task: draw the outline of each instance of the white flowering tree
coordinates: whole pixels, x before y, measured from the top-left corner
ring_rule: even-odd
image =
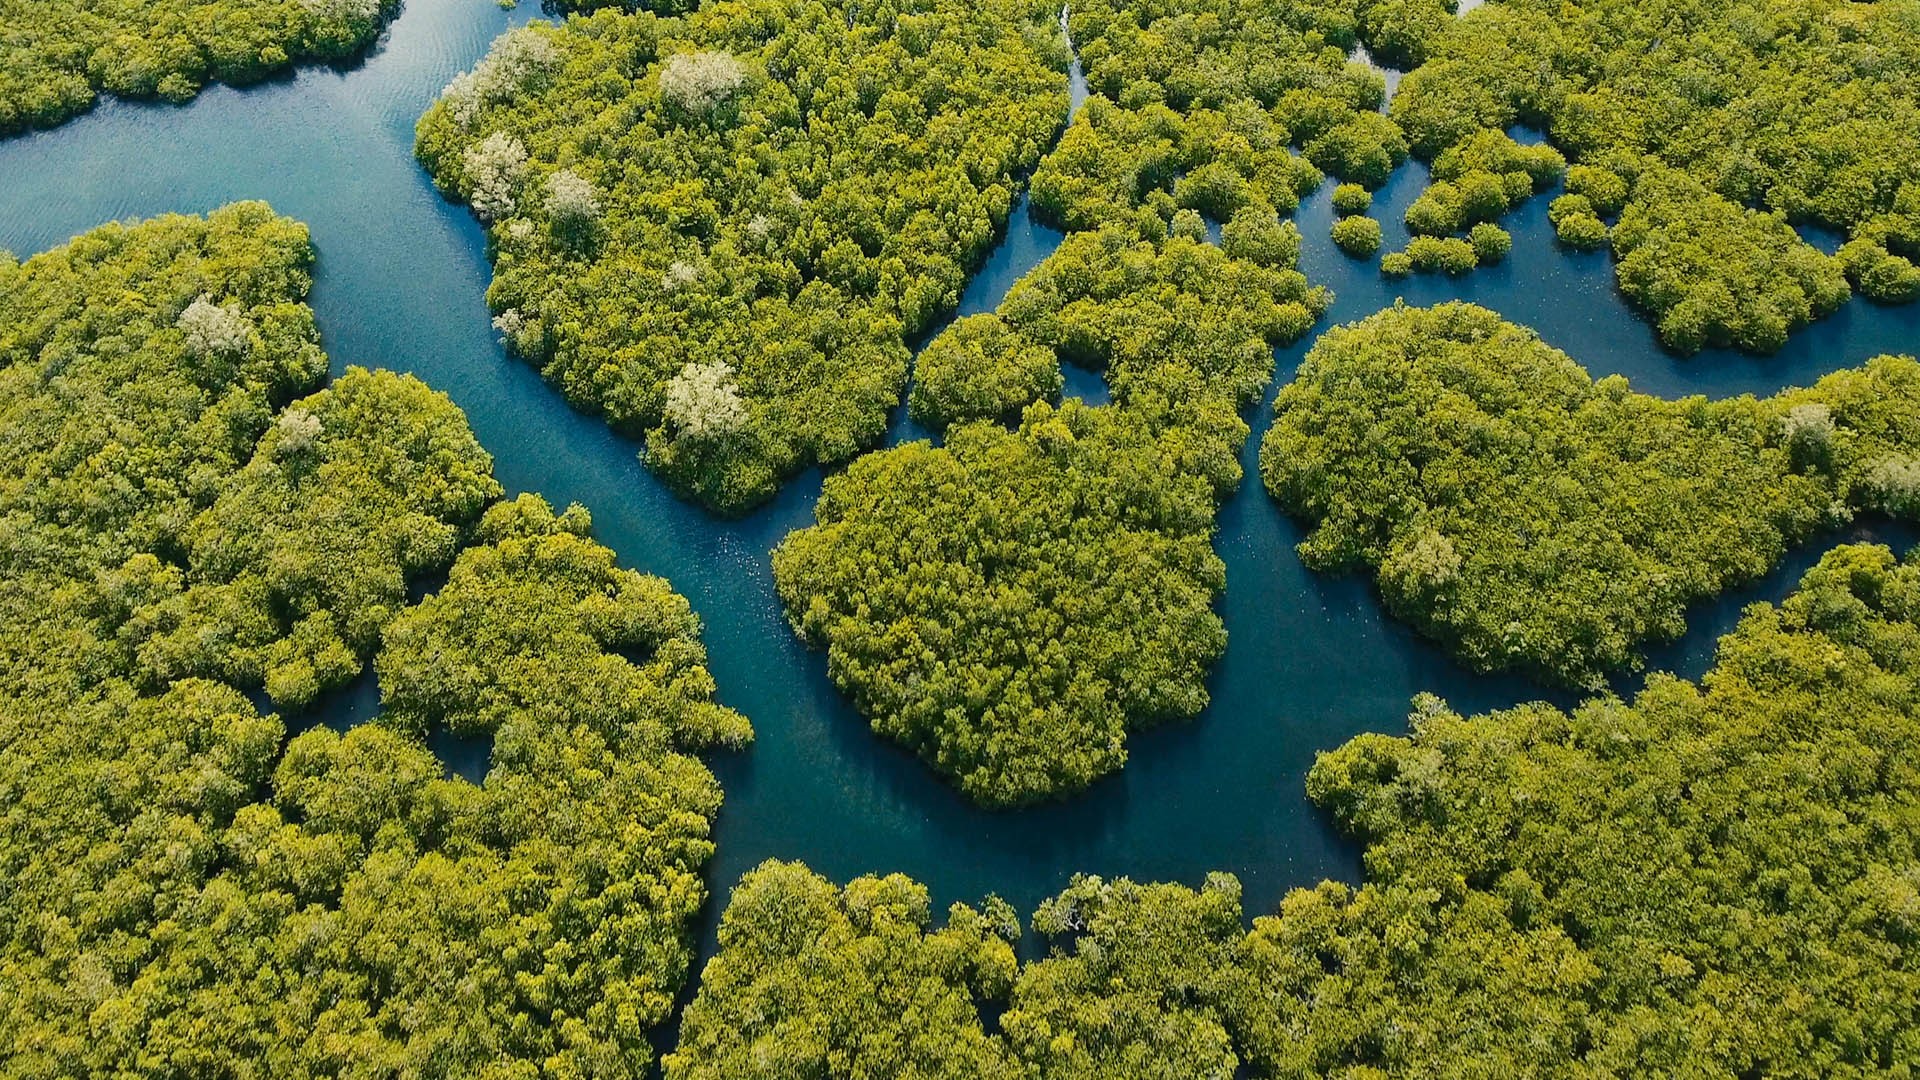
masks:
[[[719,51],[701,51],[676,54],[667,58],[660,67],[659,80],[662,97],[672,105],[685,112],[703,118],[707,117],[741,90],[748,80],[745,66],[731,54]]]
[[[696,439],[713,439],[732,434],[743,428],[747,420],[746,406],[733,380],[734,370],[728,363],[715,361],[711,363],[689,363],[669,381],[666,392],[665,417],[677,427],[682,437]]]
[[[527,152],[519,140],[503,132],[496,132],[465,152],[464,163],[470,186],[468,201],[482,221],[492,222],[511,215],[516,207],[515,196],[526,170]]]
[[[592,182],[567,169],[562,169],[548,176],[547,185],[546,212],[555,232],[563,237],[577,241],[591,235],[603,212],[599,194]]]
[[[185,334],[188,349],[200,360],[242,358],[251,351],[254,326],[238,308],[214,304],[208,297],[202,296],[193,301],[179,316],[177,324]]]

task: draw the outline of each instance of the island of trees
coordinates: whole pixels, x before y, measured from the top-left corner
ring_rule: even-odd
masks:
[[[673,1080],[714,1077],[873,1076],[1083,1078],[1715,1075],[1808,1078],[1899,1076],[1920,1056],[1920,620],[1920,567],[1874,545],[1831,551],[1783,604],[1752,607],[1700,684],[1657,675],[1632,703],[1600,696],[1569,712],[1541,704],[1466,719],[1429,695],[1415,701],[1407,736],[1363,735],[1317,761],[1307,792],[1366,845],[1366,883],[1297,890],[1247,930],[1235,879],[1214,874],[1199,889],[1082,877],[1032,916],[1047,953],[1017,969],[1006,942],[1020,929],[1003,903],[955,906],[936,930],[925,891],[901,877],[859,879],[840,890],[795,864],[768,863],[740,882],[666,1075]]]
[[[1314,528],[1298,550],[1309,566],[1330,572],[1366,566],[1375,573],[1385,603],[1478,672],[1514,668],[1561,683],[1597,686],[1608,672],[1635,663],[1643,643],[1682,634],[1687,605],[1771,570],[1790,545],[1862,511],[1908,515],[1920,506],[1920,363],[1888,356],[1769,398],[1663,400],[1632,392],[1620,376],[1595,381],[1569,357],[1487,309],[1456,303],[1425,309],[1398,306],[1323,335],[1275,404],[1275,421],[1262,446],[1261,473],[1269,492]]]
[[[397,0],[9,0],[0,10],[0,136],[59,123],[90,108],[101,91],[135,99],[160,98],[178,103],[192,99],[207,82],[248,85],[303,61],[342,61],[368,46],[401,6]]]
[[[599,411],[617,428],[646,436],[645,462],[681,493],[722,511],[741,512],[769,498],[783,478],[811,464],[843,462],[878,441],[906,380],[909,341],[955,307],[967,276],[987,255],[1030,171],[1067,116],[1065,53],[1051,14],[1011,0],[897,5],[749,0],[667,18],[609,8],[505,35],[477,68],[457,79],[419,123],[417,153],[444,191],[465,200],[488,226],[495,276],[489,297],[505,340],[581,408]]]
[[[745,719],[714,704],[696,617],[663,581],[617,568],[578,507],[557,515],[535,495],[502,502],[489,460],[450,401],[407,376],[351,368],[329,385],[306,295],[312,255],[305,228],[253,202],[209,214],[103,227],[25,262],[0,265],[0,791],[0,1053],[11,1075],[46,1077],[312,1075],[645,1076],[649,1030],[667,1020],[687,969],[720,788],[694,752],[750,738]],[[377,666],[384,715],[340,734],[297,711],[366,669]],[[439,725],[494,740],[486,784],[451,778],[420,737]],[[408,600],[437,571],[449,574],[434,596]],[[262,696],[293,713],[262,712]]]

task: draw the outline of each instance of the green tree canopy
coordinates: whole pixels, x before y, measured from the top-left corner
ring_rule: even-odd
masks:
[[[617,428],[647,435],[646,462],[680,491],[720,510],[741,511],[769,498],[782,478],[812,463],[842,462],[879,439],[902,390],[909,360],[906,343],[956,306],[967,275],[985,258],[1029,172],[1066,117],[1065,79],[1053,16],[1010,1],[919,5],[754,1],[703,7],[677,19],[608,9],[510,32],[420,120],[416,151],[443,190],[467,201],[489,225],[495,276],[489,298],[504,336],[577,406],[602,412]],[[670,407],[670,384],[691,367],[725,364],[744,422],[714,428]]]
[[[239,86],[255,82],[301,61],[344,60],[369,45],[400,8],[399,0],[4,0],[0,7],[0,108],[0,137],[34,127],[50,127],[88,109],[101,91],[132,98],[160,98],[184,103],[212,80]]]
[[[578,507],[556,516],[536,495],[505,503],[459,410],[412,378],[356,369],[304,398],[326,371],[304,300],[311,254],[305,229],[256,203],[103,228],[21,265],[0,265],[0,729],[0,1057],[20,1076],[460,1075],[644,1077],[653,1058],[647,1032],[667,1019],[688,965],[720,789],[693,751],[750,737],[744,719],[714,703],[696,618],[662,581],[615,568]],[[297,705],[357,673],[375,652],[387,713],[343,734],[262,714],[244,689]],[[450,778],[420,737],[436,726],[495,737],[485,784]],[[453,563],[444,588],[411,606],[407,589]]]
[[[1450,303],[1427,310],[1399,306],[1323,336],[1276,402],[1276,420],[1262,447],[1262,476],[1270,493],[1314,527],[1299,553],[1316,570],[1372,569],[1388,609],[1437,639],[1475,671],[1517,668],[1561,683],[1596,684],[1609,671],[1633,663],[1643,642],[1679,636],[1689,604],[1768,571],[1792,544],[1859,508],[1910,514],[1899,480],[1920,433],[1920,363],[1887,357],[1771,398],[1668,401],[1631,392],[1622,377],[1594,381],[1569,357],[1484,308]],[[1794,425],[1807,408],[1826,426],[1811,442],[1795,442]]]
[[[1404,79],[1390,109],[1416,152],[1440,165],[1456,148],[1524,123],[1547,133],[1553,144],[1587,169],[1612,173],[1620,192],[1602,216],[1625,212],[1612,237],[1622,291],[1647,312],[1668,347],[1689,354],[1708,346],[1775,352],[1792,330],[1845,304],[1852,284],[1876,299],[1903,302],[1920,294],[1911,260],[1920,254],[1920,24],[1913,0],[1863,4],[1839,0],[1504,0],[1442,24],[1422,39],[1427,62]],[[1839,262],[1802,241],[1787,223],[1817,222],[1867,245],[1854,259]],[[1580,248],[1607,245],[1602,217],[1578,213],[1556,223],[1563,239]],[[1447,202],[1444,189],[1420,200]]]

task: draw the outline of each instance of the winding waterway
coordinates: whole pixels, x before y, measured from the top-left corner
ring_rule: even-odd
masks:
[[[247,91],[213,87],[187,108],[111,103],[55,131],[0,142],[0,245],[25,257],[107,220],[210,208],[257,197],[310,225],[320,258],[312,300],[335,371],[354,364],[411,371],[462,406],[509,492],[532,491],[591,508],[598,536],[628,565],[666,576],[700,611],[722,700],[749,715],[759,735],[751,749],[714,762],[727,794],[709,880],[721,897],[742,872],[768,857],[801,859],[833,878],[900,870],[928,884],[938,906],[996,891],[1025,912],[1080,871],[1197,883],[1209,869],[1239,874],[1251,913],[1270,911],[1288,888],[1357,874],[1357,853],[1303,797],[1303,777],[1315,754],[1366,730],[1401,731],[1408,698],[1429,689],[1472,711],[1548,695],[1521,681],[1472,677],[1385,615],[1363,581],[1311,575],[1291,551],[1302,534],[1259,489],[1254,468],[1264,409],[1243,455],[1250,479],[1221,512],[1217,546],[1229,569],[1222,609],[1231,644],[1211,683],[1214,705],[1194,721],[1136,735],[1127,769],[1067,803],[1012,814],[975,810],[911,757],[874,736],[827,681],[823,655],[807,651],[788,629],[773,592],[767,555],[785,533],[808,523],[821,480],[816,472],[792,481],[773,504],[740,521],[719,521],[671,496],[636,460],[637,444],[570,410],[530,367],[505,357],[487,324],[484,236],[464,209],[444,203],[411,157],[413,123],[443,85],[480,57],[495,34],[526,17],[478,0],[411,0],[380,46],[351,70],[312,69]],[[1711,352],[1683,362],[1667,355],[1614,291],[1607,256],[1567,254],[1554,247],[1542,196],[1507,220],[1517,242],[1508,263],[1459,279],[1382,280],[1374,263],[1348,261],[1330,245],[1330,184],[1297,215],[1307,242],[1303,270],[1339,295],[1323,328],[1391,305],[1468,298],[1533,327],[1598,373],[1622,372],[1640,389],[1665,395],[1765,393],[1883,353],[1920,349],[1920,309],[1851,304],[1765,360]],[[1692,634],[1657,655],[1660,666],[1698,675],[1745,602],[1781,595],[1819,552],[1807,548],[1766,581],[1696,613]],[[965,311],[986,310],[1060,239],[1022,212],[966,297]],[[1405,244],[1399,217],[1426,179],[1417,165],[1403,169],[1377,197],[1390,248]],[[330,723],[366,717],[375,705],[370,679],[330,703]],[[1277,379],[1289,378],[1310,341],[1278,354]],[[1911,541],[1909,532],[1869,523],[1848,534]],[[1073,372],[1069,392],[1100,395],[1098,376]],[[714,903],[701,942],[711,948]]]

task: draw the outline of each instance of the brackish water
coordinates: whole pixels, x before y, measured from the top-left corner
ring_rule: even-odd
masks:
[[[749,716],[759,736],[750,750],[714,760],[726,794],[709,881],[721,897],[745,870],[770,857],[801,859],[834,879],[899,870],[928,884],[938,906],[996,891],[1026,913],[1078,871],[1195,883],[1214,868],[1239,874],[1250,914],[1270,911],[1288,888],[1357,875],[1357,853],[1303,797],[1303,777],[1315,754],[1366,730],[1401,731],[1408,698],[1429,689],[1472,711],[1550,695],[1522,681],[1473,677],[1384,615],[1363,580],[1309,574],[1291,550],[1303,534],[1261,490],[1254,470],[1264,408],[1243,456],[1250,479],[1220,513],[1217,547],[1229,568],[1222,608],[1231,644],[1212,681],[1214,706],[1193,721],[1135,735],[1129,767],[1074,800],[1018,814],[975,810],[912,757],[875,737],[826,680],[824,655],[807,651],[790,632],[774,596],[767,555],[783,535],[810,522],[819,473],[793,480],[774,503],[741,521],[719,521],[669,495],[636,460],[637,444],[570,410],[532,369],[503,355],[488,325],[483,234],[463,208],[443,203],[411,156],[413,122],[453,74],[475,63],[497,32],[527,17],[477,0],[411,0],[383,42],[352,70],[313,69],[251,90],[210,89],[188,108],[111,103],[53,132],[0,142],[0,245],[26,257],[107,220],[210,209],[235,199],[260,198],[310,226],[320,259],[312,301],[336,372],[352,363],[413,372],[462,406],[507,489],[589,506],[598,535],[627,565],[666,576],[700,611],[722,700]],[[1613,290],[1609,258],[1556,250],[1541,196],[1506,221],[1517,241],[1508,263],[1458,279],[1382,280],[1375,263],[1348,261],[1329,244],[1330,183],[1297,216],[1308,243],[1302,269],[1339,295],[1322,328],[1392,305],[1468,298],[1531,326],[1596,372],[1627,374],[1636,388],[1664,395],[1767,393],[1883,353],[1920,349],[1920,308],[1886,309],[1856,301],[1764,361],[1729,353],[1674,360]],[[1819,552],[1809,547],[1764,582],[1697,612],[1689,637],[1655,654],[1659,666],[1697,676],[1745,602],[1781,596]],[[965,310],[985,310],[1059,239],[1021,214],[967,296]],[[1400,216],[1426,179],[1411,165],[1377,196],[1389,249],[1405,244]],[[375,709],[370,678],[331,702],[328,723],[362,719]],[[1276,381],[1289,378],[1311,341],[1280,351]],[[1846,534],[1911,542],[1911,533],[1869,523]],[[442,745],[463,772],[478,774],[473,749]],[[1071,372],[1069,392],[1099,393],[1098,377]],[[710,949],[716,903],[700,936]]]

